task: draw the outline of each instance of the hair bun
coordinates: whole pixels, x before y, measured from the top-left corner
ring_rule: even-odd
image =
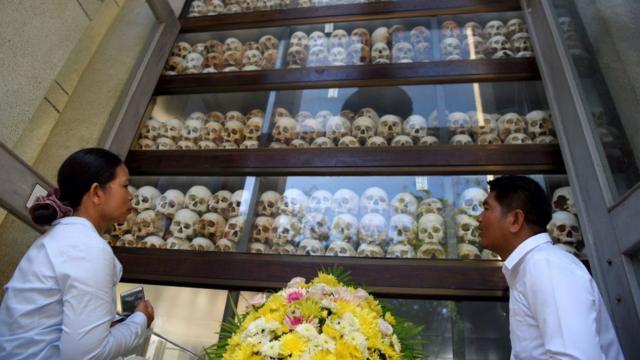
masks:
[[[43,226],[50,226],[58,217],[58,212],[56,208],[52,205],[48,203],[39,203],[32,205],[29,209],[29,213],[33,222],[38,225]]]

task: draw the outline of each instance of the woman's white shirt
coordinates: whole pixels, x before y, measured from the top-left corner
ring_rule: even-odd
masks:
[[[143,313],[136,312],[125,321],[113,327],[111,323],[116,318],[115,288],[122,274],[122,267],[109,246],[88,220],[80,217],[67,217],[54,222],[53,227],[33,244],[22,259],[9,283],[5,287],[5,296],[0,308],[0,359],[112,359],[132,352],[143,339],[147,320]]]

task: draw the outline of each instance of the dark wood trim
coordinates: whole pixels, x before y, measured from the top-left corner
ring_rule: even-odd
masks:
[[[222,92],[280,90],[344,87],[389,86],[404,85],[458,83],[540,80],[535,58],[512,58],[510,59],[493,59],[446,61],[436,61],[423,63],[341,66],[230,72],[165,76],[160,76],[154,95],[165,95]]]
[[[501,272],[501,262],[493,261],[431,260],[414,259],[344,258],[202,252],[163,250],[158,249],[114,248],[114,252],[124,268],[123,281],[240,290],[256,290],[260,291],[278,289],[286,285],[291,278],[300,275],[310,280],[320,268],[338,265],[351,272],[354,282],[362,285],[378,296],[420,298],[504,300],[507,296],[507,284]]]
[[[417,17],[510,11],[517,11],[521,9],[519,1],[515,0],[401,0],[395,1],[302,8],[297,8],[268,11],[260,11],[236,14],[224,14],[212,16],[194,17],[181,17],[182,33],[254,28],[326,23],[364,21],[397,18]]]
[[[251,175],[369,175],[373,173],[381,175],[399,175],[420,174],[424,175],[467,174],[499,174],[514,173],[559,174],[564,173],[564,166],[559,147],[555,145],[533,145],[470,145],[466,146],[438,145],[427,147],[349,148],[261,149],[234,150],[152,151],[130,151],[126,159],[127,166],[132,175],[179,175],[184,176],[209,175],[240,176]]]

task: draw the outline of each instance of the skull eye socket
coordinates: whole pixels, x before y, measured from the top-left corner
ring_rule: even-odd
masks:
[[[473,201],[474,200],[468,199],[464,201],[464,204],[466,207],[470,207],[474,205]]]
[[[471,230],[471,225],[469,224],[462,224],[460,227],[460,228],[462,231],[467,232]]]
[[[567,226],[563,224],[559,225],[558,224],[557,229],[561,232],[565,232],[567,230]]]
[[[437,226],[435,226],[432,228],[432,232],[437,234],[438,233],[442,232],[441,231],[441,228]]]
[[[191,229],[191,224],[185,223],[183,226],[184,229],[187,230]]]
[[[579,228],[576,226],[571,226],[570,228],[572,232],[577,233],[579,232]]]

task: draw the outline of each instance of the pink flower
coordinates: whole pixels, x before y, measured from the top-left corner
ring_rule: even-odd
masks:
[[[296,327],[304,323],[304,321],[302,317],[298,315],[286,315],[285,317],[285,321],[284,321],[288,328],[294,331]]]
[[[298,288],[305,284],[306,281],[305,278],[301,277],[293,277],[295,278],[291,279],[287,285],[287,288]]]
[[[251,306],[256,308],[261,306],[265,303],[267,299],[265,294],[262,293],[255,296],[251,299],[250,298],[249,303]]]
[[[286,300],[288,304],[289,304],[293,303],[302,299],[306,296],[306,291],[303,289],[286,289],[284,295]]]
[[[364,290],[360,288],[358,288],[355,293],[355,299],[359,301],[365,301],[369,296],[369,294]]]

